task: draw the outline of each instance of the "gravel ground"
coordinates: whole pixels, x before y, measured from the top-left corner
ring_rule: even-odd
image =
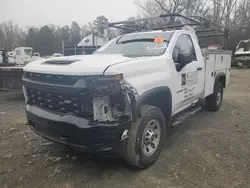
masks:
[[[24,102],[21,94],[9,92],[0,92],[0,187],[6,188],[13,187],[32,188],[36,187],[71,188],[108,188],[117,187],[121,188],[126,187],[130,188],[135,187],[156,188],[160,187],[169,188],[200,188],[204,187],[213,188],[231,188],[237,188],[250,187],[250,119],[249,115],[250,105],[250,70],[238,69],[240,70],[232,70],[231,79],[231,84],[225,92],[224,102],[220,111],[215,113],[208,112],[205,110],[195,115],[180,125],[169,132],[165,147],[155,165],[146,170],[141,171],[133,168],[128,165],[121,159],[104,159],[70,150],[56,144],[52,144],[36,135],[25,125]]]

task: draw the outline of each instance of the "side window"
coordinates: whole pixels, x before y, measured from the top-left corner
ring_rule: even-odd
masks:
[[[172,53],[173,61],[176,63],[178,63],[178,54],[190,54],[192,56],[192,60],[197,60],[196,55],[195,49],[191,38],[189,35],[183,35],[179,36],[179,37],[173,50],[173,55]]]
[[[16,52],[16,55],[20,55],[20,51],[18,49]]]

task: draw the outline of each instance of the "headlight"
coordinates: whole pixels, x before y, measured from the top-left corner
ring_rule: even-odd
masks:
[[[122,74],[118,74],[116,75],[112,75],[96,76],[86,77],[84,78],[87,84],[87,87],[92,88],[92,92],[94,96],[100,96],[105,95],[103,96],[115,94],[121,91],[121,86],[120,82],[123,78],[123,76]]]
[[[93,77],[99,81],[121,81],[123,79],[123,75],[122,74],[119,74],[115,75],[106,75]]]
[[[99,76],[99,75],[94,76],[90,76],[82,77],[82,79],[84,79],[86,81],[89,86],[100,85],[114,84],[118,83],[123,79],[123,75],[122,74],[118,74],[116,75],[103,75]]]

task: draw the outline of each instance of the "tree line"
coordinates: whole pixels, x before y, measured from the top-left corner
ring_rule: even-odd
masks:
[[[0,23],[0,49],[8,49],[10,50],[16,47],[24,46],[29,47],[33,47],[34,51],[39,52],[43,56],[50,55],[54,53],[62,53],[62,41],[64,42],[64,46],[76,46],[81,40],[83,38],[88,35],[93,33],[97,35],[104,35],[104,32],[107,27],[108,23],[108,19],[104,16],[98,16],[94,22],[87,25],[80,26],[77,22],[73,21],[70,26],[67,25],[63,26],[47,25],[40,27],[31,27],[25,30],[16,25],[11,21]],[[109,35],[112,35],[112,30],[109,30]]]
[[[138,7],[139,13],[139,17],[153,16],[168,13],[180,13],[186,15],[199,15],[207,18],[219,24],[225,25],[226,27],[230,29],[230,38],[232,50],[235,50],[236,46],[240,40],[250,39],[250,0],[135,0],[135,2]],[[42,55],[50,55],[56,52],[61,52],[62,41],[64,41],[65,46],[74,46],[81,41],[82,38],[92,33],[100,35],[104,35],[104,30],[108,31],[108,36],[111,38],[119,34],[127,33],[127,31],[120,31],[108,29],[107,27],[109,20],[104,16],[98,16],[94,22],[86,25],[80,26],[77,22],[73,21],[71,25],[60,26],[50,25],[46,25],[42,27],[31,27],[25,30],[16,25],[12,21],[0,23],[0,48],[11,49],[20,46],[27,46],[31,47]],[[128,19],[134,19],[132,17]],[[218,40],[214,41],[218,43]]]

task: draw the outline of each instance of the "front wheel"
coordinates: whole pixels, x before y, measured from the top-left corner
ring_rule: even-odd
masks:
[[[223,97],[223,87],[222,82],[218,81],[220,82],[216,82],[214,87],[214,91],[212,95],[208,96],[206,99],[206,106],[209,111],[218,111],[220,108],[222,103]]]
[[[162,149],[164,143],[166,139],[166,126],[165,119],[164,115],[159,108],[152,106],[146,105],[141,106],[141,117],[136,122],[132,124],[129,133],[129,137],[127,141],[123,158],[130,164],[139,168],[146,168],[150,166],[155,162],[159,155]]]

